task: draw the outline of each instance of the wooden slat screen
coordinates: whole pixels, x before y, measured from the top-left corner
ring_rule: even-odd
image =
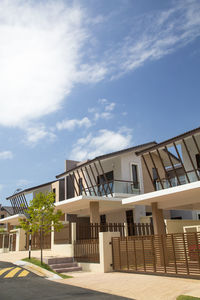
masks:
[[[77,240],[92,239],[98,239],[99,237],[99,232],[120,232],[120,236],[125,236],[125,228],[124,223],[107,223],[103,224],[93,223],[88,223],[78,222],[76,223],[77,229]],[[153,225],[148,223],[128,223],[128,235],[131,236],[140,235],[152,235],[153,233]]]
[[[80,262],[95,263],[99,263],[100,258],[99,257],[99,240],[95,239],[90,239],[88,240],[80,240],[75,242],[74,245],[74,257],[76,261]]]
[[[174,275],[180,275],[193,277],[197,276],[200,277],[200,233],[182,233],[162,235],[141,236],[123,237],[117,237],[112,239],[113,255],[113,268],[117,271],[129,271],[145,273],[154,273]]]
[[[65,224],[62,229],[58,232],[54,231],[54,244],[70,244],[71,242],[71,223],[67,223],[69,224]]]
[[[40,248],[40,234],[38,233],[36,233],[32,235],[31,240],[31,249],[34,250],[39,250]],[[43,249],[50,249],[51,247],[51,232],[49,233],[43,237]],[[29,240],[27,235],[26,244],[26,249],[28,249],[29,245]]]

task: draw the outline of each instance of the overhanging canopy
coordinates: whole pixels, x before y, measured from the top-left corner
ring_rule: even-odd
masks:
[[[19,218],[23,218],[23,219],[27,217],[23,214],[17,214],[12,216],[11,216],[0,220],[0,224],[6,224],[10,223],[10,225],[15,225],[13,226],[18,225],[19,225]]]
[[[56,209],[58,209],[62,210],[62,212],[70,214],[79,214],[84,215],[89,213],[90,202],[98,202],[99,204],[99,212],[102,214],[106,212],[113,211],[123,208],[122,202],[121,199],[117,198],[110,197],[84,196],[80,196],[74,198],[55,203]]]
[[[169,209],[169,210],[173,209],[178,210],[182,209],[189,210],[200,210],[200,181],[187,184],[166,189],[157,191],[136,196],[128,198],[122,200],[123,205],[150,205],[153,203],[158,203],[158,208],[163,209]]]

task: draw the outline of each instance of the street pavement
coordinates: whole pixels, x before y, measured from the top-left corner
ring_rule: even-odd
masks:
[[[77,299],[114,300],[114,299],[118,300],[129,299],[126,298],[104,293],[94,291],[65,284],[63,284],[48,280],[44,278],[40,277],[33,273],[24,269],[24,268],[16,266],[11,263],[3,262],[0,261],[0,300],[54,300]]]

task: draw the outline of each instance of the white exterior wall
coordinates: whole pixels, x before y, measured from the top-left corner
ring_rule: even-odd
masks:
[[[134,152],[129,152],[131,153],[123,154],[121,157],[121,179],[123,180],[132,181],[132,173],[131,166],[132,164],[136,164],[138,167],[138,178],[140,186],[140,189],[141,193],[144,193],[143,178],[142,171],[141,158],[137,156]]]
[[[47,193],[51,192],[51,185],[43,187],[37,189],[37,190],[33,192],[33,198],[35,198],[36,194],[41,193]]]

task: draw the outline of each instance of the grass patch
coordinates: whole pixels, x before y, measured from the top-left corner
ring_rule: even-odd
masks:
[[[49,271],[54,273],[55,274],[56,274],[64,279],[71,278],[73,277],[71,276],[70,276],[58,273],[52,270],[50,266],[46,264],[45,263],[41,264],[41,261],[35,258],[30,258],[32,259],[26,258],[22,259],[22,260],[33,264]]]
[[[189,296],[185,295],[181,295],[177,297],[177,300],[200,300],[200,298]]]

